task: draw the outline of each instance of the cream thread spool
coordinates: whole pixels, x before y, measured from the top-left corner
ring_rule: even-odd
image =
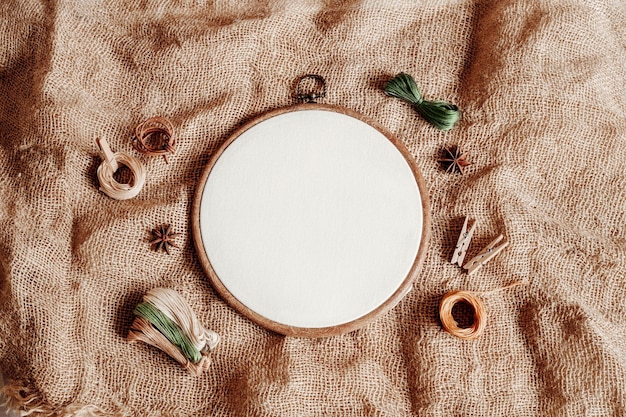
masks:
[[[95,140],[104,156],[104,159],[98,168],[97,173],[100,186],[100,190],[112,198],[118,200],[124,200],[136,197],[142,189],[146,180],[146,170],[142,163],[126,153],[120,152],[113,153],[105,139],[99,138]],[[130,170],[133,177],[129,184],[122,184],[116,181],[113,176],[118,169],[120,164],[127,166]]]

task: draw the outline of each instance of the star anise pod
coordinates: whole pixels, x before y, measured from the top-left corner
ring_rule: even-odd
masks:
[[[170,253],[169,248],[170,246],[178,248],[180,247],[174,242],[175,238],[181,234],[179,233],[174,233],[170,225],[164,224],[152,230],[152,234],[154,239],[149,242],[150,244],[155,246],[154,250],[159,251],[162,247],[169,256]]]
[[[444,148],[444,158],[437,160],[445,166],[446,173],[452,173],[457,172],[464,175],[464,168],[472,164],[472,163],[466,160],[466,155],[462,152],[458,146],[453,146]]]

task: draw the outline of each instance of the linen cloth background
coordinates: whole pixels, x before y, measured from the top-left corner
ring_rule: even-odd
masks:
[[[18,0],[0,4],[0,363],[13,404],[39,415],[200,416],[618,416],[626,415],[626,86],[626,4],[622,1],[555,0],[551,2],[450,0],[428,1],[135,1]],[[326,339],[287,338],[259,328],[225,305],[212,289],[196,257],[190,231],[190,209],[198,178],[213,151],[240,125],[269,110],[290,105],[294,79],[306,73],[318,73],[327,79],[328,97],[322,102],[348,107],[377,120],[399,137],[413,154],[429,186],[432,208],[432,240],[424,267],[412,290],[393,311],[359,331]],[[146,291],[159,285],[174,288],[188,300],[204,324],[223,335],[208,373],[193,377],[157,349],[124,341],[135,305]],[[161,158],[140,156],[150,174],[138,198],[115,202],[99,191],[95,171],[101,160],[94,139],[104,136],[115,150],[133,153],[130,139],[135,125],[156,114],[171,118],[180,133],[179,147],[167,166]],[[442,294],[455,289],[489,291],[520,279],[530,284],[484,297],[490,315],[486,333],[477,341],[461,341],[442,330],[437,313]],[[383,95],[382,84],[401,70],[413,75],[428,98],[447,100],[460,106],[463,119],[446,134],[425,123],[407,104]],[[467,260],[501,231],[511,246],[472,278],[449,262],[465,214],[477,220],[478,226]],[[459,143],[473,163],[465,176],[445,174],[436,161],[440,148]],[[169,222],[183,234],[171,256],[149,250],[150,228]]]

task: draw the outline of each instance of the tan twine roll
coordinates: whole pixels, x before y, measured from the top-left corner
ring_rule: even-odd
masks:
[[[137,159],[123,152],[117,152],[111,155],[111,159],[116,162],[114,165],[110,161],[105,159],[98,168],[97,174],[101,190],[110,197],[119,200],[125,200],[137,196],[142,189],[146,181],[146,169]],[[133,176],[129,184],[122,184],[116,181],[113,176],[117,168],[117,163],[124,165],[129,168]]]
[[[484,296],[505,290],[520,285],[527,284],[523,282],[516,282],[504,287],[491,291],[483,292],[479,292],[458,290],[445,294],[440,302],[439,315],[443,328],[452,335],[464,340],[474,340],[478,338],[483,334],[486,327],[488,314],[483,301],[479,296]],[[455,305],[460,302],[466,302],[473,310],[473,321],[472,325],[466,328],[461,328],[453,317],[452,310]]]
[[[132,144],[135,150],[143,154],[151,156],[162,156],[167,164],[168,162],[167,155],[174,155],[176,148],[176,138],[174,134],[174,126],[167,118],[158,116],[147,119],[135,128],[135,135],[132,140]],[[161,148],[156,147],[154,142],[151,143],[151,139],[156,137],[162,135]]]

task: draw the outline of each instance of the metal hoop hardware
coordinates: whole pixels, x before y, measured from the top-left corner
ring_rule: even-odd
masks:
[[[315,103],[317,99],[326,97],[326,84],[324,78],[319,75],[313,74],[306,74],[298,79],[296,83],[296,92],[295,96],[298,100],[307,102],[308,103]],[[309,91],[304,92],[305,88]]]

